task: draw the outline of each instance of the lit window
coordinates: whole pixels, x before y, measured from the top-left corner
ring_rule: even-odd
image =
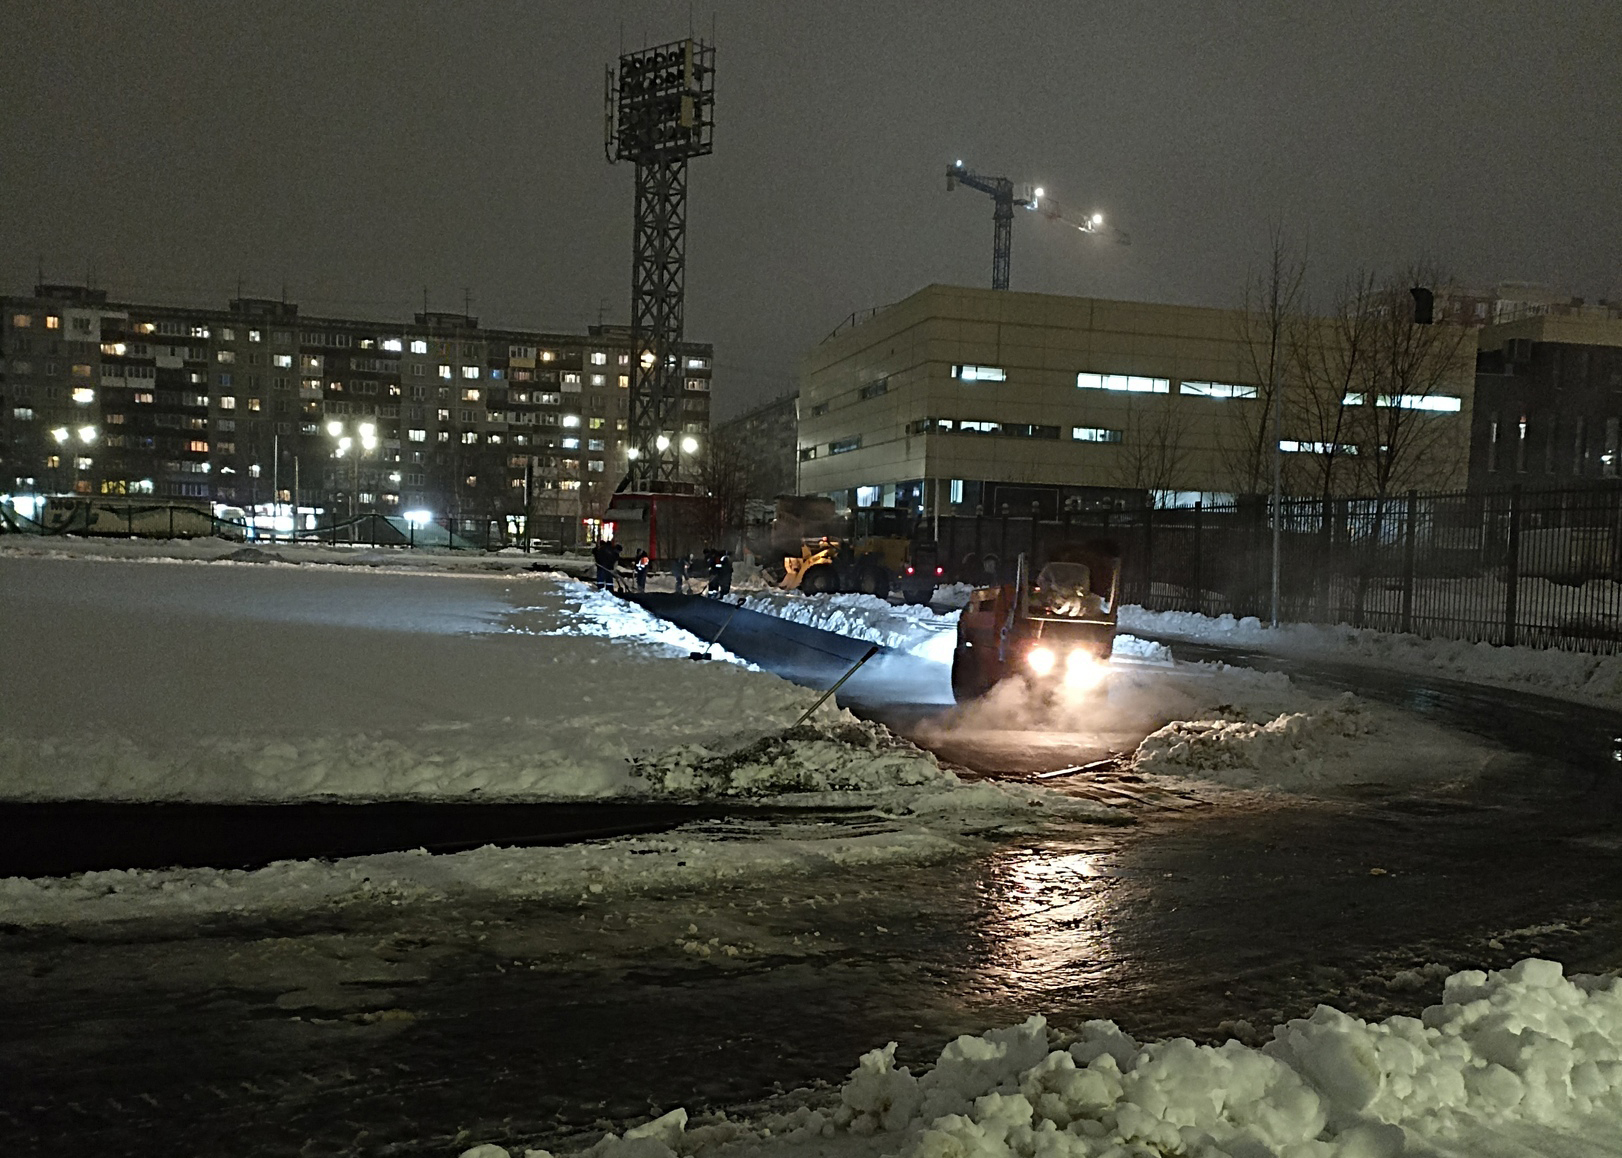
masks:
[[[13,409],[13,418],[20,421],[26,421],[33,420],[35,416],[33,409],[29,407],[17,407]]]
[[[994,434],[1001,433],[1002,425],[997,422],[982,420],[959,420],[957,424],[957,431],[963,433]]]
[[[449,422],[451,417],[449,408],[436,408],[436,417],[438,422]]]
[[[408,432],[408,440],[417,443],[425,442],[427,433],[425,429],[410,429]]]
[[[1006,371],[1001,367],[981,365],[957,364],[952,367],[951,377],[964,382],[985,381],[1006,381]]]
[[[539,354],[540,361],[547,362],[555,361],[556,353],[551,350],[542,350]]]
[[[1076,386],[1082,389],[1095,389],[1118,392],[1165,394],[1169,393],[1169,380],[1164,378],[1111,374],[1077,373]]]
[[[581,490],[582,484],[580,480],[576,479],[566,479],[558,481],[558,489],[565,491],[577,491]]]
[[[476,388],[463,389],[462,396],[462,400],[469,402],[478,402],[480,399],[480,390]]]
[[[293,357],[289,354],[275,354],[272,358],[273,367],[291,369],[293,364]]]
[[[697,357],[689,357],[686,361],[686,365],[688,369],[705,369],[709,367],[709,363],[708,359]]]
[[[200,453],[207,453],[209,449],[209,442],[201,440],[192,440],[187,443],[186,448],[189,452]]]
[[[136,392],[133,396],[134,403],[151,404],[154,402],[154,395],[150,392]]]
[[[561,423],[563,427],[570,428],[578,428],[582,422],[579,415],[563,415]]]
[[[829,443],[828,451],[830,455],[836,455],[853,451],[860,448],[862,439],[859,435]]]
[[[588,451],[594,451],[601,452],[605,450],[605,443],[603,439],[588,439],[587,446]]]
[[[479,367],[475,366],[463,366],[461,369],[461,374],[464,379],[477,379],[480,375]]]
[[[949,502],[953,504],[962,504],[964,501],[964,480],[960,479],[954,479],[949,481]]]
[[[813,461],[816,457],[816,446],[804,447],[799,449],[799,460],[803,462],[806,461]]]
[[[13,328],[29,328],[32,324],[32,315],[24,313],[13,314],[12,321]]]
[[[82,405],[87,405],[95,402],[95,391],[87,387],[81,387],[73,389],[71,397],[73,402]]]
[[[428,344],[426,340],[418,339],[413,339],[410,343],[410,353],[417,355],[424,355],[428,353]]]
[[[1216,382],[1185,381],[1180,383],[1180,393],[1191,396],[1227,399],[1256,399],[1259,393],[1256,386]]]
[[[45,328],[51,330],[56,330],[60,329],[61,323],[61,318],[56,315],[47,315],[45,319]]]
[[[1462,400],[1459,396],[1402,394],[1402,395],[1377,395],[1376,403],[1379,407],[1442,413],[1456,413],[1462,409]],[[1361,393],[1349,393],[1344,396],[1343,404],[1347,406],[1359,406],[1365,404],[1365,395]]]
[[[629,375],[618,375],[618,384],[619,388],[624,389],[629,387],[630,382]]]
[[[256,329],[251,329],[247,331],[247,340],[252,343],[258,343],[263,341],[261,330]]]
[[[1123,431],[1105,428],[1085,427],[1072,427],[1072,440],[1087,442],[1100,443],[1121,443],[1123,439]]]
[[[261,410],[261,400],[258,398],[249,398],[247,407],[250,412],[257,412]]]
[[[1329,454],[1332,449],[1338,454],[1353,456],[1357,455],[1357,446],[1350,444],[1332,444],[1320,441],[1281,440],[1278,445],[1280,451],[1286,453]]]
[[[589,472],[593,472],[600,473],[604,471],[604,464],[603,460],[594,460],[588,461],[587,468]]]
[[[210,337],[210,332],[208,327],[200,325],[194,325],[189,328],[189,337],[206,339]]]
[[[217,400],[217,404],[221,409],[232,410],[236,409],[236,398],[232,395],[222,395]]]
[[[449,431],[441,430],[437,432],[437,441],[441,443],[445,443],[449,441],[450,433]]]
[[[220,350],[216,352],[216,361],[223,364],[235,363],[236,358],[235,352],[230,350]]]
[[[438,377],[443,380],[451,380],[453,377],[453,371],[451,366],[443,364],[438,366]]]
[[[607,364],[607,355],[605,352],[597,351],[590,354],[590,362],[594,365],[603,365]]]
[[[576,437],[567,437],[560,440],[560,445],[562,449],[573,450],[578,450],[580,446],[580,439]]]
[[[464,444],[476,444],[478,441],[478,432],[468,431],[462,434],[461,441]]]
[[[870,507],[877,506],[881,499],[881,488],[875,484],[856,488],[856,505],[860,507]]]
[[[602,374],[592,374],[590,377],[590,384],[595,387],[601,387],[606,385],[606,376]]]
[[[592,430],[600,430],[605,428],[606,424],[606,420],[602,418],[593,418],[589,420],[588,427]]]
[[[93,463],[90,457],[79,456],[75,458],[75,468],[82,471],[91,469]]]
[[[564,372],[562,375],[562,383],[565,385],[573,385],[577,387],[581,384],[581,375],[577,372]]]

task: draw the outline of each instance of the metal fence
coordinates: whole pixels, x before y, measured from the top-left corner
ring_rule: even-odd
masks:
[[[1622,487],[1581,490],[1400,495],[1383,499],[1285,500],[1280,519],[1280,620],[1343,625],[1471,641],[1609,653],[1622,651]],[[1020,552],[1040,562],[1051,546],[1065,540],[1111,538],[1123,557],[1123,599],[1150,609],[1270,617],[1272,584],[1272,526],[1265,496],[1219,506],[1074,513],[1057,520],[1006,515],[941,518],[938,548],[951,576],[963,581],[1007,573]]]

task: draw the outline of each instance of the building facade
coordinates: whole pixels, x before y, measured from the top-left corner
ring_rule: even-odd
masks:
[[[736,417],[714,424],[714,435],[717,449],[741,458],[749,499],[770,500],[779,495],[797,493],[796,445],[798,426],[798,394],[792,394],[765,404]]]
[[[293,302],[235,299],[221,310],[110,301],[104,290],[40,284],[31,297],[0,298],[0,486],[16,494],[138,495],[231,505],[254,511],[297,507],[303,514],[424,511],[436,518],[498,518],[531,509],[542,535],[572,539],[581,520],[598,515],[624,475],[632,349],[627,327],[595,326],[576,334],[484,327],[475,317],[426,311],[405,322],[302,315]],[[708,436],[712,350],[695,342],[682,350],[686,388],[677,435]]]
[[[1515,486],[1547,488],[1610,482],[1622,477],[1622,305],[1569,303],[1551,305],[1540,312],[1522,312],[1515,320],[1485,327],[1480,331],[1470,455],[1470,487],[1477,490],[1503,490]]]
[[[1246,450],[1271,443],[1271,424],[1240,311],[1055,296],[934,285],[825,340],[803,364],[797,456],[801,491],[831,495],[842,508],[895,505],[945,513],[1042,513],[1156,501],[1166,505],[1266,488],[1240,479],[1236,463]],[[1432,408],[1414,418],[1430,432],[1456,435],[1457,455],[1434,455],[1438,485],[1463,485],[1474,347],[1460,342],[1437,393],[1400,399],[1404,406]],[[1307,460],[1322,460],[1331,446],[1346,456],[1357,451],[1325,440],[1320,415],[1285,373],[1280,446],[1303,493],[1315,493]],[[1310,353],[1333,345],[1332,327],[1314,319],[1290,341]],[[1361,396],[1336,387],[1332,401],[1337,408],[1361,402]]]

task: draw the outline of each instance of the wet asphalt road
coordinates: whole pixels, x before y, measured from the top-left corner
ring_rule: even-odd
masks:
[[[478,1140],[540,1146],[660,1109],[749,1105],[805,1082],[840,1079],[863,1050],[896,1039],[908,1061],[928,1058],[950,1036],[1044,1011],[1059,1026],[1110,1016],[1139,1036],[1225,1037],[1241,1018],[1259,1032],[1322,1001],[1365,1016],[1414,1011],[1435,1000],[1439,982],[1413,989],[1403,970],[1499,966],[1535,953],[1586,971],[1622,968],[1622,803],[1614,713],[1399,673],[1293,664],[1294,679],[1399,703],[1504,745],[1478,783],[1439,791],[1141,810],[1130,828],[1076,825],[1038,837],[984,840],[970,858],[940,865],[747,882],[706,893],[562,907],[505,904],[386,907],[278,921],[250,919],[61,931],[0,930],[0,1130],[13,1152],[306,1154],[451,1155]],[[691,929],[745,949],[738,958],[698,957],[677,946]],[[1241,658],[1177,644],[1179,658]]]

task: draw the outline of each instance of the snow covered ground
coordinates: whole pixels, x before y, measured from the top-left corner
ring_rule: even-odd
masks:
[[[1551,649],[1513,648],[1339,626],[1285,624],[1276,629],[1264,627],[1257,618],[1212,617],[1186,612],[1154,612],[1135,607],[1122,608],[1121,627],[1145,633],[1323,659],[1437,674],[1468,682],[1522,688],[1549,696],[1622,708],[1622,656],[1604,656]]]
[[[1115,672],[1107,692],[1037,699],[1016,681],[1005,682],[982,699],[954,708],[919,726],[915,734],[931,746],[954,737],[1005,735],[1011,743],[1078,746],[1074,738],[1107,732],[1133,736],[1135,770],[1148,775],[1214,783],[1241,788],[1310,792],[1373,784],[1407,787],[1476,775],[1492,753],[1484,746],[1404,713],[1348,695],[1325,699],[1305,693],[1284,675],[1210,663],[1175,663],[1166,645],[1124,634],[1117,636],[1113,657]],[[959,612],[937,613],[926,607],[896,605],[865,595],[810,596],[771,591],[744,598],[744,607],[950,664]]]
[[[1232,1039],[1216,1047],[1181,1039],[1139,1044],[1109,1021],[1088,1021],[1073,1032],[1057,1032],[1042,1018],[950,1042],[922,1075],[896,1063],[894,1042],[865,1054],[835,1095],[754,1120],[717,1119],[693,1127],[680,1107],[582,1151],[594,1158],[663,1158],[709,1154],[756,1158],[871,1158],[1147,1158],[1161,1154],[1199,1158],[1398,1158],[1403,1155],[1556,1158],[1622,1154],[1622,982],[1610,977],[1564,977],[1558,963],[1528,958],[1507,971],[1463,971],[1447,978],[1441,1000],[1418,1018],[1398,1016],[1373,1024],[1321,1005],[1311,1016],[1281,1024],[1259,1050]],[[506,1158],[507,1149],[487,1144],[464,1151],[463,1158]]]

